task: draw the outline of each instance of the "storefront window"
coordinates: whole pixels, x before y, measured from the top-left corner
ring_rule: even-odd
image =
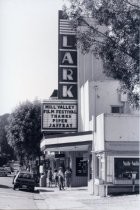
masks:
[[[133,175],[135,174],[136,179],[139,179],[139,173],[140,159],[138,158],[114,158],[115,175],[115,178],[118,179],[132,179]]]
[[[80,157],[76,158],[76,176],[87,176],[88,174],[88,162],[83,160],[83,157]]]

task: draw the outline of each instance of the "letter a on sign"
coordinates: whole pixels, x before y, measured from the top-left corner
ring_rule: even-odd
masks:
[[[63,86],[63,97],[67,97],[72,98],[74,97],[71,91],[72,87],[71,85],[69,88],[67,86]]]
[[[70,64],[73,64],[73,60],[71,56],[70,52],[66,52],[64,55],[62,62],[63,65],[66,61],[67,62]]]

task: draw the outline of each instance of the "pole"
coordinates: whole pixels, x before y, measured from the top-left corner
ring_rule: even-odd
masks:
[[[93,99],[94,109],[94,114],[93,112],[94,116],[94,125],[93,129],[94,133],[93,136],[94,134],[92,144],[92,164],[93,168],[92,172],[93,186],[93,192],[95,195],[95,185],[96,171],[95,173],[96,169],[96,161],[95,146],[94,147],[95,139],[96,125],[96,103],[97,91],[98,87],[96,84],[94,87],[93,85],[94,95]]]

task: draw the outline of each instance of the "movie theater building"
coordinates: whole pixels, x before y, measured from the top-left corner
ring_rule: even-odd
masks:
[[[88,186],[90,193],[93,193],[97,195],[104,195],[112,192],[123,191],[130,191],[138,189],[139,177],[139,117],[138,113],[130,108],[127,99],[127,94],[121,93],[119,81],[106,77],[103,72],[103,66],[101,60],[95,58],[94,55],[89,53],[85,55],[81,54],[80,50],[75,47],[75,34],[69,28],[67,19],[66,21],[59,14],[59,65],[58,72],[59,76],[58,83],[58,98],[53,100],[44,101],[42,105],[42,131],[45,133],[41,143],[41,149],[48,158],[51,153],[53,157],[52,164],[56,167],[62,165],[65,167],[69,166],[72,170],[72,186]]]

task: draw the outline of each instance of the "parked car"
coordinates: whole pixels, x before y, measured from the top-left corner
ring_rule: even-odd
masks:
[[[10,167],[7,166],[3,168],[7,171],[7,174],[11,174],[11,172],[12,172]]]
[[[14,162],[16,163],[13,163],[12,167],[13,169],[13,171],[16,175],[17,173],[20,169],[21,167],[19,163],[18,162]]]
[[[0,176],[2,177],[6,177],[7,175],[7,171],[2,167],[0,167]]]
[[[27,189],[31,191],[34,191],[36,183],[35,184],[35,180],[33,176],[33,173],[31,173],[27,171],[21,171],[19,172],[18,172],[13,181],[13,186],[14,184],[13,188],[14,190],[18,188],[19,189]]]
[[[33,173],[34,181],[35,179],[36,186],[39,186],[39,182],[40,178],[39,180],[39,175],[38,175],[35,173]]]

